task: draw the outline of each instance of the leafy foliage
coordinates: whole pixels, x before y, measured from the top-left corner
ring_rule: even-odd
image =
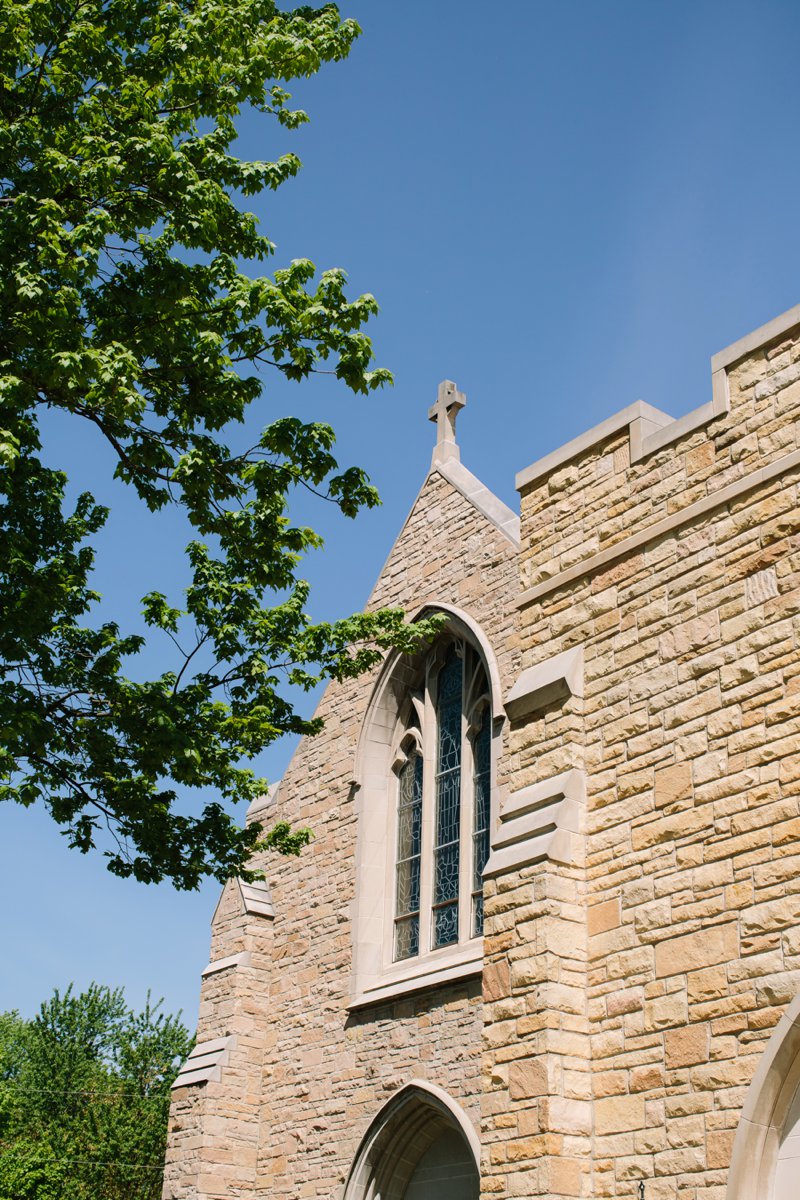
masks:
[[[314,529],[292,525],[286,504],[297,486],[320,492],[350,517],[379,501],[362,469],[337,465],[332,428],[287,417],[273,420],[245,453],[230,438],[262,391],[263,364],[301,381],[326,362],[346,387],[365,395],[391,379],[387,371],[371,368],[372,346],[363,328],[377,307],[371,294],[348,300],[342,270],[317,271],[304,259],[264,276],[241,269],[270,258],[274,248],[239,199],[278,187],[300,169],[294,153],[263,162],[243,161],[233,152],[237,118],[247,105],[289,131],[308,120],[281,85],[346,56],[359,28],[330,5],[281,12],[271,0],[0,0],[0,470],[0,797],[27,805],[42,800],[79,850],[88,851],[106,827],[116,841],[107,853],[111,871],[150,882],[169,877],[178,887],[195,888],[204,875],[244,874],[261,829],[238,827],[229,810],[263,791],[265,783],[242,764],[284,733],[315,733],[319,725],[297,714],[284,684],[311,688],[322,678],[349,678],[373,664],[389,646],[414,647],[432,626],[407,627],[399,611],[359,615],[332,624],[312,624],[307,614],[308,588],[298,574],[302,554],[321,543]],[[195,532],[187,549],[192,581],[179,607],[157,590],[143,598],[147,625],[172,639],[176,665],[153,680],[135,681],[129,663],[145,643],[110,621],[92,624],[92,539],[108,515],[88,492],[68,510],[65,474],[42,459],[41,420],[48,410],[66,411],[114,451],[117,474],[152,511],[179,504]],[[219,798],[188,817],[176,805],[180,789],[209,789]],[[275,849],[295,854],[309,835],[280,825],[267,840]]]
[[[165,1148],[171,1084],[193,1041],[178,1017],[167,1016],[149,1002],[138,1015],[126,1007],[122,992],[93,984],[81,994],[55,992],[33,1021],[24,1021],[15,1012],[0,1015],[0,1200],[157,1200],[161,1193],[161,1167]]]

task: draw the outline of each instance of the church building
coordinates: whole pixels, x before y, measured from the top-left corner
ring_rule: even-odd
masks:
[[[203,973],[197,1044],[173,1087],[164,1200],[492,1200],[502,1198],[673,1200],[798,1200],[800,1190],[800,305],[712,357],[710,400],[679,419],[638,401],[518,472],[519,517],[461,463],[455,421],[466,400],[451,381],[439,386],[432,466],[375,586],[368,606],[401,606],[410,618],[440,612],[447,620],[435,641],[413,657],[391,653],[371,675],[326,688],[318,709],[325,732],[301,743],[279,787],[254,806],[249,818],[311,827],[315,838],[298,860],[263,855],[264,882],[228,881],[213,917],[210,960]]]

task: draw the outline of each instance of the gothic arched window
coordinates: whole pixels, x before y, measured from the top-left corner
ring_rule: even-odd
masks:
[[[394,770],[396,778],[396,826],[393,960],[401,961],[481,936],[483,929],[482,873],[488,857],[491,765],[491,711],[486,673],[477,651],[466,641],[448,639],[437,645],[426,661],[421,685],[408,696],[406,719],[401,724]]]

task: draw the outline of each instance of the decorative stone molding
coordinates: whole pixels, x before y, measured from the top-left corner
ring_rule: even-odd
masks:
[[[247,824],[251,824],[256,821],[263,822],[274,819],[273,812],[277,801],[280,779],[269,786],[264,794],[256,797],[248,807],[245,819]]]
[[[212,928],[228,888],[233,888],[241,908],[243,914],[263,917],[267,919],[274,919],[275,913],[268,884],[263,880],[258,880],[251,883],[235,878],[229,880],[222,892],[212,917]]]
[[[179,1073],[172,1086],[172,1090],[212,1081],[218,1082],[221,1077],[221,1069],[228,1061],[229,1055],[236,1045],[236,1036],[230,1035],[197,1044],[181,1068]]]
[[[577,839],[581,836],[586,796],[585,774],[582,770],[572,769],[505,796],[501,801],[498,821],[493,831],[491,855],[484,870],[484,878],[495,876],[510,870],[545,860],[552,860],[568,864],[574,862],[577,856]]]
[[[550,658],[523,671],[509,692],[504,707],[510,719],[517,720],[553,702],[565,699],[572,695],[583,697],[583,647],[576,647]]]
[[[449,482],[517,548],[520,544],[520,518],[502,501],[496,496],[458,460],[451,459],[446,461],[436,462],[432,468],[438,471]]]
[[[416,510],[422,493],[433,475],[439,474],[505,537],[514,549],[520,549],[520,518],[459,461],[454,459],[434,462],[386,558],[378,578],[383,576],[399,545],[404,539],[410,521]]]
[[[478,938],[466,943],[453,945],[432,952],[427,956],[397,964],[397,968],[388,968],[352,997],[347,1010],[355,1010],[427,988],[446,984],[481,974],[483,966],[483,940]]]
[[[631,460],[635,461],[634,454],[642,458],[642,448],[647,438],[676,423],[668,414],[642,401],[636,401],[555,450],[539,459],[515,475],[516,490],[521,491],[546,476],[600,442],[606,440],[627,426],[631,445]]]

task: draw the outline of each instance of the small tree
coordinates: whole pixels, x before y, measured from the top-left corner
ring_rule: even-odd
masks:
[[[32,1021],[24,1021],[15,1013],[0,1014],[0,1200],[154,1200],[161,1195],[161,1170],[165,1148],[171,1084],[193,1041],[178,1017],[164,1015],[158,1005],[147,1004],[140,1014],[126,1008],[122,992],[94,984],[77,996],[70,987],[62,996],[57,990]]]
[[[314,529],[292,525],[286,505],[297,486],[319,491],[349,516],[377,503],[377,494],[360,468],[338,469],[330,426],[283,417],[271,420],[251,448],[238,451],[230,437],[261,393],[264,364],[291,380],[305,380],[323,362],[355,393],[368,393],[390,380],[387,370],[371,370],[372,348],[363,326],[377,309],[370,294],[349,301],[341,269],[316,275],[312,262],[298,260],[268,276],[242,269],[270,258],[275,248],[239,199],[278,187],[298,172],[300,161],[291,152],[269,161],[242,161],[232,152],[238,115],[247,106],[289,131],[306,121],[281,84],[346,56],[359,28],[330,5],[283,12],[270,0],[0,0],[0,631],[0,799],[46,803],[74,847],[87,852],[105,825],[117,841],[107,852],[112,872],[192,889],[206,875],[242,874],[262,830],[237,826],[230,806],[258,795],[266,784],[241,764],[285,733],[315,733],[320,725],[299,715],[283,688],[361,673],[391,645],[408,650],[430,629],[406,627],[398,610],[358,616],[331,624],[312,624],[307,615],[308,588],[297,572],[303,551],[321,544]],[[156,678],[138,682],[127,669],[145,642],[109,621],[92,624],[91,540],[108,515],[87,491],[67,510],[65,473],[41,458],[40,421],[49,409],[67,413],[112,449],[118,478],[131,486],[150,511],[179,504],[195,533],[187,548],[192,582],[179,606],[155,589],[143,599],[146,624],[170,639],[174,663]],[[210,789],[216,798],[191,816],[176,812],[177,789]],[[309,835],[278,824],[265,841],[283,852],[297,852]]]

